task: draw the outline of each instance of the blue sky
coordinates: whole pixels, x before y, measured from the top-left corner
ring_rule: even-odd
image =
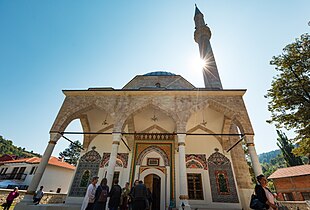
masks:
[[[241,0],[229,1],[219,0],[215,1],[199,0],[193,1],[189,0],[123,1],[40,0],[17,1],[1,0],[0,5],[0,92],[1,96],[0,111],[0,135],[11,140],[17,145],[36,152],[43,153],[49,139],[49,131],[64,99],[62,89],[86,89],[90,87],[108,87],[121,88],[136,75],[158,70],[169,71],[181,75],[197,87],[204,87],[201,71],[195,67],[193,60],[199,56],[198,47],[193,38],[194,28],[193,13],[196,2],[212,32],[211,42],[224,89],[248,89],[244,98],[255,132],[255,142],[258,153],[277,149],[275,127],[266,123],[270,115],[267,109],[267,101],[264,97],[276,72],[269,62],[274,55],[280,54],[284,46],[292,42],[303,33],[309,32],[310,9],[310,1],[306,0],[284,1],[272,1],[268,0],[252,1]],[[68,144],[62,139],[56,147],[54,156],[63,150]],[[75,120],[67,130],[74,131],[79,130],[80,126]]]

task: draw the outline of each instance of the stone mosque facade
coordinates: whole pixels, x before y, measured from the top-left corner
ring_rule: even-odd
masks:
[[[122,187],[129,181],[131,185],[135,179],[142,180],[153,193],[154,199],[152,206],[153,210],[164,210],[170,207],[183,209],[248,209],[250,198],[253,188],[248,165],[245,156],[243,146],[247,147],[255,175],[261,174],[261,170],[254,145],[254,132],[243,99],[246,90],[240,89],[223,89],[210,43],[211,33],[210,28],[205,24],[203,15],[196,6],[195,15],[195,40],[198,44],[201,57],[207,62],[203,70],[205,88],[197,88],[180,75],[168,72],[158,71],[136,76],[121,89],[105,88],[90,88],[86,90],[64,90],[65,99],[51,129],[50,140],[37,171],[44,171],[46,159],[50,156],[56,143],[70,123],[76,119],[80,120],[83,131],[83,150],[65,203],[70,204],[81,204],[91,177],[96,176],[107,178],[110,187],[114,178],[118,178]],[[37,173],[35,178],[29,187],[29,194],[37,188],[41,173]],[[239,142],[242,137],[244,143]]]

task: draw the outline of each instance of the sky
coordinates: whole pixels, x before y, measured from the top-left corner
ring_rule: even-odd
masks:
[[[135,76],[154,71],[169,71],[182,76],[197,87],[204,87],[202,72],[196,64],[199,53],[198,46],[193,39],[194,31],[194,4],[197,4],[212,32],[211,43],[224,89],[247,89],[244,99],[255,133],[255,145],[258,154],[276,149],[276,127],[265,122],[271,117],[267,109],[268,99],[263,98],[270,86],[272,79],[276,74],[274,67],[269,64],[272,56],[279,55],[287,44],[291,43],[302,34],[310,31],[308,23],[310,19],[310,0],[281,1],[259,0],[211,0],[170,0],[142,1],[65,0],[34,0],[20,1],[0,0],[0,97],[0,135],[7,139],[12,140],[15,145],[43,154],[49,140],[49,131],[64,100],[63,89],[86,89],[90,87],[112,87],[119,90]],[[54,151],[54,156],[67,147],[69,143],[61,138]],[[80,123],[76,119],[68,126],[67,131],[81,131]],[[74,141],[82,136],[68,136]],[[288,136],[295,135],[289,131]]]

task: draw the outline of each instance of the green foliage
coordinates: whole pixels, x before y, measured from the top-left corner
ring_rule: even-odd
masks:
[[[59,153],[60,158],[64,158],[64,161],[75,166],[77,165],[77,162],[80,156],[80,151],[81,153],[82,144],[78,141],[73,142],[75,143],[70,143],[69,147],[64,150],[64,151]]]
[[[276,66],[275,68],[279,73],[274,77],[271,85],[271,89],[269,89],[265,97],[269,98],[268,110],[272,113],[271,119],[266,122],[275,123],[276,127],[279,128],[283,127],[288,130],[294,129],[297,135],[294,139],[299,144],[299,148],[294,150],[294,153],[300,155],[309,156],[310,152],[310,98],[310,40],[310,34],[304,34],[293,43],[288,45],[283,49],[283,53],[281,55],[272,57],[270,64]]]
[[[310,138],[305,138],[307,139],[301,140],[297,145],[297,149],[296,147],[293,151],[294,154],[299,156],[304,155],[307,157],[301,157],[303,158],[303,162],[308,162],[309,165],[310,163]]]
[[[23,148],[15,146],[11,140],[8,140],[4,139],[0,134],[0,156],[2,156],[6,154],[10,155],[14,155],[20,157],[40,157],[40,154],[35,153],[32,151],[30,152],[25,150],[25,148]]]
[[[291,141],[291,139],[290,141],[284,133],[278,130],[277,131],[278,136],[277,141],[278,141],[277,144],[281,151],[287,166],[289,167],[292,166],[303,165],[303,163],[301,157],[295,156],[292,152],[293,148],[294,150],[294,146]]]
[[[279,168],[283,168],[287,167],[286,164],[286,163],[281,152],[278,150],[275,150],[280,152],[276,157],[270,159],[270,162],[265,162],[261,163],[263,173],[267,178]],[[275,189],[272,181],[270,180],[268,183],[268,188],[272,190],[270,191],[275,191]],[[275,153],[275,151],[270,152],[273,153]]]
[[[268,177],[275,171],[279,168],[282,168],[287,167],[284,159],[282,153],[278,154],[280,155],[275,156],[277,157],[271,159],[270,162],[267,162],[261,163],[263,174],[267,177]]]
[[[278,150],[274,150],[269,152],[263,153],[259,155],[259,162],[262,163],[270,163],[271,159],[272,159],[278,156],[281,152],[279,149]]]

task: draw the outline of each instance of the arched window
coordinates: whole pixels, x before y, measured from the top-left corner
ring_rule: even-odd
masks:
[[[87,187],[90,177],[90,172],[91,171],[87,170],[83,172],[83,174],[81,178],[80,187]]]
[[[225,175],[223,173],[219,173],[217,177],[218,183],[218,188],[220,193],[227,193],[229,192],[228,187],[227,181]]]

